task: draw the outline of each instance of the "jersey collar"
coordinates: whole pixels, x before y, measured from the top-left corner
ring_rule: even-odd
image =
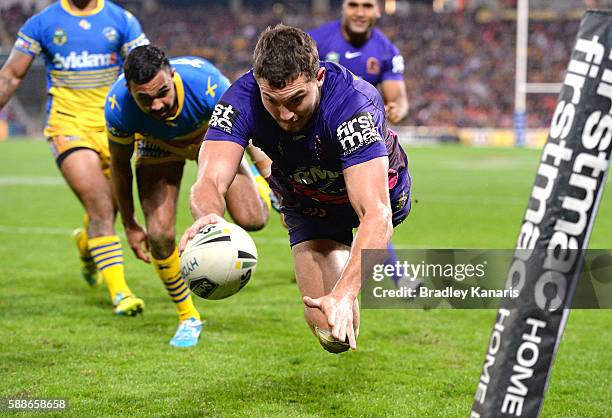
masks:
[[[88,11],[80,11],[72,9],[68,1],[69,0],[61,0],[61,5],[64,10],[70,14],[74,16],[81,16],[81,17],[94,15],[98,13],[103,9],[105,0],[98,0],[96,8],[92,10]]]
[[[178,103],[178,107],[176,112],[174,116],[168,118],[165,120],[173,120],[177,118],[180,114],[182,110],[185,98],[183,82],[178,72],[179,71],[175,71],[173,76],[173,80],[175,87]]]

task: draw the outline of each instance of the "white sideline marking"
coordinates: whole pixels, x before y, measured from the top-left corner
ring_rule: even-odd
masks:
[[[64,228],[42,227],[21,227],[4,225],[0,225],[0,233],[14,234],[33,235],[60,235],[71,236],[72,230]]]
[[[66,184],[62,177],[55,176],[53,177],[0,177],[0,187],[5,186],[17,186],[21,185],[32,186],[57,186]]]

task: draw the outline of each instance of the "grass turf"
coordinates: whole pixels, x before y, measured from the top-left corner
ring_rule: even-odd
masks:
[[[466,416],[470,410],[496,311],[492,310],[363,310],[358,351],[336,356],[323,352],[303,322],[301,301],[295,284],[286,235],[275,215],[263,231],[253,234],[260,253],[258,269],[252,281],[240,294],[221,302],[196,301],[207,322],[199,345],[195,349],[177,350],[167,344],[176,327],[175,310],[151,267],[135,259],[126,244],[126,271],[130,286],[148,303],[143,317],[114,318],[105,289],[88,289],[79,275],[79,265],[69,232],[80,223],[82,209],[60,177],[43,141],[9,141],[0,144],[0,397],[68,398],[70,416],[271,416]],[[394,233],[395,248],[514,248],[539,156],[539,151],[520,149],[483,149],[456,147],[410,148],[411,170],[414,180],[412,214]],[[542,416],[611,416],[610,378],[612,371],[610,350],[612,315],[610,311],[573,311],[570,317],[556,361]],[[612,248],[612,193],[609,189],[604,195],[590,244],[591,248]],[[190,224],[186,191],[195,178],[195,164],[188,164],[178,217],[178,232]]]

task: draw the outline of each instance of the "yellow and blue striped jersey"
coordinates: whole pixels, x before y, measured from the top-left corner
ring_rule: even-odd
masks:
[[[107,0],[98,0],[96,9],[86,12],[79,12],[70,8],[67,0],[60,0],[29,19],[19,31],[14,47],[18,51],[34,56],[41,54],[45,62],[49,100],[47,108],[48,118],[45,132],[47,136],[72,134],[65,127],[76,125],[85,129],[104,129],[105,123],[103,110],[106,94],[120,72],[124,58],[131,49],[148,42],[137,19],[129,12]]]
[[[146,140],[161,140],[165,144],[177,149],[186,149],[193,145],[199,146],[219,98],[223,95],[230,85],[229,80],[211,63],[201,58],[195,57],[178,57],[170,60],[171,65],[175,71],[173,77],[178,103],[177,113],[172,117],[165,120],[158,120],[143,112],[136,103],[127,88],[124,76],[120,76],[109,91],[105,108],[105,115],[109,140],[123,144],[129,144],[135,141],[137,135],[142,137]]]

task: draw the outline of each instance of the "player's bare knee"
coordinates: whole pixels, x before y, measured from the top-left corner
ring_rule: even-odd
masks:
[[[258,231],[262,229],[263,229],[267,222],[267,218],[259,217],[261,218],[254,218],[249,222],[246,225],[242,226],[245,230],[250,231]]]
[[[174,229],[170,228],[171,229],[166,231],[154,229],[155,230],[149,230],[147,234],[151,253],[156,259],[164,259],[170,256],[174,250],[175,246],[176,246],[175,239]]]
[[[151,255],[156,259],[161,260],[168,258],[174,252],[175,246],[174,241],[163,240],[163,241],[158,240],[154,240],[149,237],[149,243]]]
[[[257,231],[262,229],[266,225],[268,218],[267,208],[263,209],[264,208],[246,208],[240,216],[235,218],[236,223],[244,229],[248,231]]]
[[[241,222],[237,222],[237,224],[247,231],[256,231],[260,230],[265,226],[265,222],[262,222],[256,219],[252,219],[250,220]]]

